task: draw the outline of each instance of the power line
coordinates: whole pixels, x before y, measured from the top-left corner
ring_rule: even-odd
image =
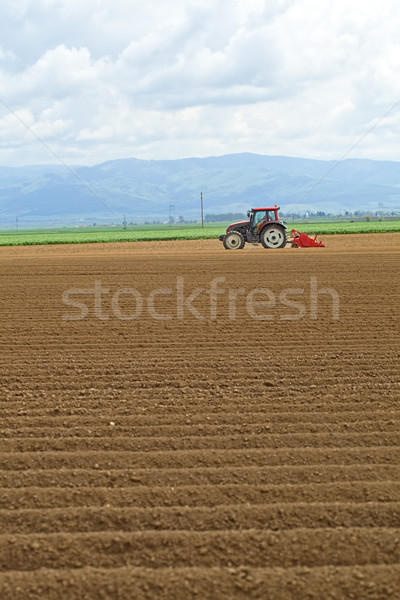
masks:
[[[286,212],[293,212],[294,208],[304,200],[325,178],[344,160],[345,160],[350,153],[377,127],[378,127],[383,120],[396,108],[400,105],[400,100],[399,100],[388,110],[387,110],[385,114],[372,126],[344,153],[342,157],[333,164],[303,195],[299,200],[288,208]]]
[[[123,224],[123,220],[105,201],[96,191],[92,189],[88,183],[71,167],[58,155],[56,151],[39,136],[25,121],[5,100],[0,97],[0,102],[12,115],[16,117],[35,138],[58,160],[80,183],[104,205],[110,212],[112,214]]]

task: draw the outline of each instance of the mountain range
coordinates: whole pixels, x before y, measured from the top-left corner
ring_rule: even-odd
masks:
[[[127,221],[167,219],[169,215],[181,215],[185,218],[200,218],[200,193],[203,193],[205,213],[245,212],[251,207],[278,204],[284,213],[315,211],[338,213],[345,211],[365,210],[373,212],[377,210],[400,211],[400,162],[361,159],[348,159],[338,162],[279,156],[271,156],[243,153],[215,157],[166,160],[119,159],[92,166],[76,166],[50,165],[11,167],[0,167],[0,226],[15,223],[16,218],[26,223],[54,221],[67,223],[80,220],[119,222],[126,216]]]

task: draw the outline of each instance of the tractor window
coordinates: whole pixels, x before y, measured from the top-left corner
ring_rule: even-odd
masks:
[[[266,222],[264,221],[269,221],[271,220],[270,211],[257,211],[255,214],[254,222],[255,228],[261,221]]]

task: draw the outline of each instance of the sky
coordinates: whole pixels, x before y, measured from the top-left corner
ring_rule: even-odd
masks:
[[[0,15],[0,165],[11,166],[65,162],[72,165],[91,165],[120,158],[171,159],[247,152],[334,160],[345,156],[400,161],[400,12],[396,0],[217,0],[1,0]]]

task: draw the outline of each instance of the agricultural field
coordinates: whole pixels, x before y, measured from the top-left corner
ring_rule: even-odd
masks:
[[[400,233],[322,236],[327,248],[267,250],[250,246],[239,252],[225,251],[218,240],[192,240],[0,248],[1,380],[0,493],[0,596],[2,600],[127,599],[352,599],[373,600],[399,597],[400,575],[399,293]]]
[[[216,239],[224,233],[229,223],[206,223],[203,230],[199,224],[185,225],[164,225],[128,226],[125,231],[122,226],[106,227],[54,228],[40,229],[0,230],[0,246],[27,245],[95,243],[170,240]],[[312,235],[321,234],[330,235],[352,233],[379,233],[400,232],[400,220],[344,222],[337,220],[325,220],[321,221],[301,222],[287,220],[288,233],[293,228],[298,229]]]

